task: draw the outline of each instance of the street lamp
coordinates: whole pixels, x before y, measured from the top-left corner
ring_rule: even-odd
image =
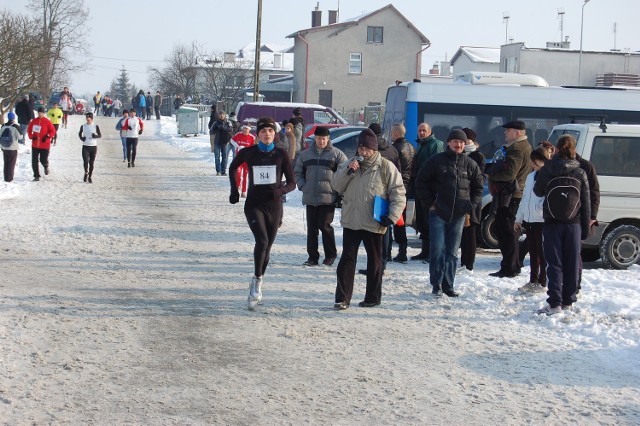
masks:
[[[584,12],[584,8],[586,5],[590,0],[584,0],[584,2],[582,6],[581,23],[580,45],[579,60],[578,81],[578,85],[581,86],[581,64],[582,60],[583,42],[583,30]]]

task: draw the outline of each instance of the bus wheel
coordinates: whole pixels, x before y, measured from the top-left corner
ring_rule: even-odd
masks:
[[[600,255],[605,267],[609,269],[626,269],[630,266],[638,262],[640,258],[640,228],[630,225],[622,225],[609,232],[604,238],[600,248]]]
[[[491,214],[487,214],[482,220],[480,227],[480,236],[482,244],[485,248],[491,249],[495,249],[499,248],[498,241],[495,232],[495,228],[494,224],[495,220],[495,215]]]

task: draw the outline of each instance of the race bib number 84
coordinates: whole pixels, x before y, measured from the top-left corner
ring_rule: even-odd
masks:
[[[253,179],[254,185],[267,185],[276,183],[276,165],[271,165],[269,166],[253,166]]]

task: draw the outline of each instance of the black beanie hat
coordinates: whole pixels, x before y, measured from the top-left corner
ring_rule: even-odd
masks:
[[[328,136],[330,135],[329,128],[325,126],[317,126],[315,130],[314,131],[314,135],[317,136]]]
[[[475,142],[477,137],[477,135],[475,131],[469,128],[466,127],[461,130],[464,132],[468,139],[470,139]]]
[[[380,124],[378,123],[371,123],[368,128],[373,131],[376,135],[380,135],[382,134],[382,130]]]
[[[378,149],[378,143],[377,138],[375,134],[372,130],[367,128],[362,131],[359,135],[357,141],[357,145],[377,151]]]
[[[448,136],[447,141],[448,142],[452,140],[460,140],[465,142],[465,144],[468,140],[467,136],[463,130],[459,129],[455,129],[450,132]]]

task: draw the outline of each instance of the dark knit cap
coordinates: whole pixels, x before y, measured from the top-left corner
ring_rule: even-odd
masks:
[[[466,127],[461,130],[464,132],[468,139],[472,139],[470,140],[476,141],[477,135],[475,131],[469,128]]]
[[[45,111],[44,107],[39,107],[37,110],[38,113],[40,113],[40,112],[44,113]]]
[[[301,115],[301,109],[300,107],[296,107],[293,111],[293,115],[297,116]]]
[[[504,128],[510,128],[520,130],[524,130],[526,129],[524,121],[516,120],[515,121],[511,121],[507,123],[502,126]]]
[[[463,130],[459,129],[455,129],[450,132],[448,136],[447,141],[448,142],[452,140],[460,140],[465,142],[465,144],[468,140],[467,136]]]
[[[377,138],[375,134],[372,130],[368,129],[364,129],[358,136],[357,145],[377,151],[378,149],[378,143]]]
[[[259,133],[262,129],[267,128],[271,128],[275,131],[277,132],[277,129],[275,121],[270,117],[262,117],[257,120],[256,127],[256,132]]]
[[[368,128],[373,131],[376,135],[380,135],[382,134],[382,130],[380,124],[378,123],[371,123]]]
[[[329,128],[325,126],[317,126],[314,131],[314,135],[317,136],[326,136],[328,137],[330,135]]]

